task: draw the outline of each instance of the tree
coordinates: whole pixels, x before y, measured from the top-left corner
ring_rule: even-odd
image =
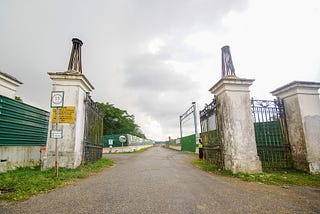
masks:
[[[135,123],[135,119],[134,115],[130,115],[126,110],[122,110],[109,103],[98,103],[98,106],[100,110],[104,115],[103,122],[104,122],[103,133],[104,135],[119,134],[130,134],[138,137],[145,138],[147,138],[145,136],[140,129],[140,127],[136,124]]]
[[[16,96],[15,96],[15,100],[18,101],[22,102],[24,101],[20,98],[22,97]]]

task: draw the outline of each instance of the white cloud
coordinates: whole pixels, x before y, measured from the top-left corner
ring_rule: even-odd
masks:
[[[150,53],[155,54],[159,53],[160,50],[166,45],[164,41],[158,38],[154,38],[156,39],[151,40],[149,44],[148,45],[148,49]]]
[[[317,27],[320,19],[320,1],[316,0],[301,1],[297,0],[270,1],[256,0],[245,1],[195,0],[164,0],[160,1],[140,0],[133,2],[129,0],[119,1],[51,1],[53,2],[3,0],[0,4],[0,69],[16,77],[24,83],[17,93],[26,101],[45,108],[49,107],[51,84],[47,71],[66,71],[70,52],[72,37],[79,37],[83,42],[83,72],[95,87],[93,97],[96,101],[113,103],[133,114],[147,136],[156,139],[165,139],[179,136],[179,126],[178,117],[190,106],[192,101],[197,101],[199,110],[214,97],[207,90],[221,78],[221,47],[229,44],[237,76],[256,79],[251,89],[253,96],[260,98],[272,97],[269,92],[293,80],[301,80],[320,81],[320,32]]]

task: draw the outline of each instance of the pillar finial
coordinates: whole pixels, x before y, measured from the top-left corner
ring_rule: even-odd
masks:
[[[71,53],[69,62],[68,71],[69,72],[77,72],[82,73],[82,69],[81,52],[81,47],[83,44],[83,43],[80,39],[76,38],[73,38],[72,40],[73,44]]]
[[[222,78],[226,76],[235,76],[235,70],[233,64],[231,55],[230,48],[229,46],[224,46],[221,48],[222,52]]]

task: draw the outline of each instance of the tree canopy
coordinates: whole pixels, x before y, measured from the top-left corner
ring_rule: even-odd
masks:
[[[134,115],[131,115],[125,110],[120,109],[109,103],[98,103],[98,106],[100,110],[104,115],[103,122],[104,123],[103,132],[104,135],[119,134],[130,134],[138,137],[145,138],[145,136],[140,129],[140,127],[135,123],[135,119]]]

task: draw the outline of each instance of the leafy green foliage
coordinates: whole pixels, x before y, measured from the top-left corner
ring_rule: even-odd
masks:
[[[0,174],[0,200],[5,200],[9,202],[14,203],[25,200],[34,195],[40,194],[59,187],[64,186],[82,178],[85,178],[108,167],[113,165],[114,162],[111,159],[103,158],[98,161],[93,163],[82,165],[75,169],[59,168],[59,176],[60,177],[56,178],[54,169],[50,169],[41,171],[39,166],[33,168],[29,167],[20,168]]]
[[[109,103],[98,103],[99,108],[100,110],[104,115],[103,123],[104,121],[103,133],[104,135],[121,134],[130,134],[138,137],[145,138],[145,135],[141,132],[140,127],[136,124],[135,123],[135,119],[134,115],[130,115],[126,110],[122,110]]]
[[[15,100],[18,101],[23,102],[22,98],[18,96],[15,96]]]
[[[295,170],[279,171],[268,171],[261,173],[254,174],[238,173],[234,174],[229,170],[221,170],[220,168],[213,164],[198,160],[193,160],[192,164],[205,171],[211,172],[222,175],[234,177],[238,178],[245,181],[253,182],[257,182],[274,185],[288,185],[311,186],[320,186],[320,174],[314,175],[306,173],[302,171]]]

